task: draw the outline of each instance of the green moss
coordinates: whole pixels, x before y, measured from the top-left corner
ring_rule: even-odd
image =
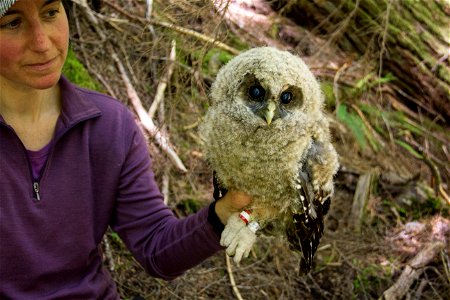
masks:
[[[202,62],[202,69],[205,74],[214,75],[215,75],[220,67],[224,65],[234,57],[233,55],[225,51],[220,50],[215,48],[210,50],[204,55]]]
[[[353,97],[358,97],[369,90],[378,86],[384,84],[395,81],[396,77],[391,73],[384,74],[384,76],[383,77],[379,77],[373,73],[368,73],[367,75],[356,83],[355,87],[352,92],[353,92]]]
[[[62,72],[70,81],[80,86],[88,89],[100,91],[102,90],[101,85],[94,80],[90,75],[84,66],[76,57],[71,48],[69,50],[66,61],[64,66]]]
[[[321,88],[323,92],[325,99],[325,106],[326,106],[328,110],[333,110],[335,107],[335,103],[336,101],[335,96],[333,90],[333,83],[331,82],[321,82]]]
[[[446,218],[448,218],[450,214],[450,210],[449,206],[445,204],[444,200],[434,196],[434,191],[429,187],[424,190],[427,195],[426,201],[419,201],[419,199],[412,199],[412,204],[411,206],[413,209],[411,213],[413,220],[420,220],[427,216],[433,216],[439,214]]]
[[[183,211],[184,214],[187,215],[194,213],[195,213],[200,210],[203,206],[203,205],[199,200],[193,199],[186,199],[177,204],[177,209]]]

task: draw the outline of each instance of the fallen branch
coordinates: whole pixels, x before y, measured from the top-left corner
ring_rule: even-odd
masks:
[[[136,91],[131,83],[123,65],[116,54],[110,46],[109,48],[110,53],[118,68],[122,78],[126,86],[128,97],[129,97],[134,108],[137,113],[140,120],[145,129],[153,136],[156,142],[167,154],[176,167],[183,172],[187,172],[186,168],[176,153],[169,144],[169,143],[166,137],[162,135],[160,130],[154,125],[153,120],[149,116],[145,110],[139,97]]]
[[[390,300],[402,299],[405,295],[414,281],[418,279],[423,272],[426,266],[443,250],[445,246],[443,242],[439,241],[431,243],[427,246],[421,251],[407,264],[399,278],[391,287],[384,292],[381,299]]]
[[[229,256],[225,253],[226,260],[227,270],[230,280],[231,285],[234,293],[235,294],[237,299],[239,300],[243,300],[243,299],[236,285],[231,267],[231,261]]]
[[[148,21],[149,19],[150,21],[152,12],[153,4],[153,0],[147,0],[146,3],[146,10],[145,17]]]
[[[165,74],[160,81],[157,87],[156,93],[153,101],[148,111],[148,114],[152,119],[161,101],[163,101],[164,97],[164,93],[168,83],[169,82],[173,72],[175,59],[176,57],[176,44],[175,40],[173,40],[171,50],[169,55],[169,59],[167,67],[167,70]]]

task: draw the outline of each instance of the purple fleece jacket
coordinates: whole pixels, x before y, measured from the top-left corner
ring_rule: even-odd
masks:
[[[208,220],[208,209],[204,208],[199,212],[184,219],[177,219],[163,201],[152,171],[146,142],[131,113],[119,102],[107,96],[77,87],[62,77],[60,81],[63,103],[48,159],[37,181],[33,180],[26,150],[12,128],[0,117],[0,299],[118,299],[116,287],[108,272],[103,267],[99,245],[108,226],[117,232],[137,259],[152,276],[173,279],[221,249],[219,242],[220,237]]]

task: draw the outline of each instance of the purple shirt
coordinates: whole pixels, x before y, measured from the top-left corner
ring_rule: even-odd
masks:
[[[49,143],[41,149],[36,151],[28,150],[27,151],[28,157],[30,162],[32,174],[33,178],[37,181],[40,176],[40,174],[48,157],[51,145],[51,143]]]
[[[46,163],[37,178],[33,178],[27,151],[14,131],[0,115],[0,299],[118,299],[116,287],[107,270],[103,268],[99,245],[108,226],[117,232],[135,257],[151,275],[167,279],[173,279],[221,249],[219,242],[220,236],[208,220],[208,208],[204,208],[197,213],[181,220],[176,218],[166,205],[155,182],[146,142],[131,113],[122,104],[107,96],[76,87],[61,77],[62,108]]]

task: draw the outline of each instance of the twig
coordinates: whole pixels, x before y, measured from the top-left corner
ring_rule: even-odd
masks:
[[[330,293],[327,291],[321,288],[320,285],[319,285],[311,274],[310,272],[307,276],[310,280],[312,283],[315,290],[325,299],[329,299],[330,297]]]
[[[148,20],[152,19],[151,18],[153,4],[153,0],[146,0],[146,9],[145,18]]]
[[[383,58],[384,54],[386,51],[386,41],[388,33],[389,21],[390,13],[392,2],[393,1],[389,0],[387,4],[386,13],[384,22],[385,22],[382,36],[380,53],[379,56],[379,64],[378,77],[380,78],[382,77],[383,65]],[[381,83],[379,83],[380,87]]]
[[[90,8],[87,2],[87,0],[71,0],[75,3],[81,6],[84,10],[86,14],[87,18],[92,24],[96,32],[100,37],[102,41],[106,41],[106,36],[104,32],[99,28],[100,24],[95,14]]]
[[[353,9],[348,15],[339,25],[340,25],[331,35],[327,40],[325,44],[322,46],[320,50],[316,52],[315,57],[319,57],[319,55],[323,52],[323,48],[324,50],[337,40],[344,34],[346,29],[350,22],[357,12],[359,10],[360,0],[356,0],[356,1],[355,5]]]
[[[441,196],[446,203],[446,204],[450,204],[450,196],[446,193],[442,183],[442,178],[438,167],[433,161],[432,157],[429,157],[426,150],[416,142],[410,139],[409,141],[401,140],[405,143],[412,147],[417,151],[419,156],[414,156],[424,162],[429,168],[434,179],[434,185],[432,181],[432,183],[435,194],[435,196]]]
[[[448,53],[443,55],[432,68],[431,70],[432,72],[436,72],[436,71],[439,66],[440,65],[446,61],[449,57],[450,56],[450,52]]]
[[[333,79],[333,93],[335,97],[335,110],[337,115],[337,110],[340,103],[339,90],[339,86],[338,82],[341,75],[346,68],[348,68],[348,64],[346,63],[344,63],[337,71]]]
[[[439,241],[428,245],[421,251],[407,264],[399,278],[392,286],[383,293],[382,299],[388,300],[401,299],[406,294],[410,287],[413,282],[421,275],[424,270],[426,265],[430,263],[435,257],[445,246],[443,242]]]
[[[428,280],[422,279],[419,285],[419,286],[416,291],[413,299],[416,300],[414,299],[420,300],[422,295],[422,293],[428,282],[426,281]]]
[[[86,67],[89,71],[91,75],[92,73],[101,83],[112,97],[117,98],[117,97],[113,90],[107,82],[103,77],[103,76],[93,70],[91,66],[88,58],[89,56],[86,52],[84,46],[83,48],[83,43],[85,42],[82,38],[79,19],[76,13],[76,7],[75,4],[73,8],[74,10],[75,20],[75,24],[79,38],[79,39],[82,43],[81,42],[80,48]]]
[[[153,101],[148,111],[149,118],[153,118],[156,111],[161,101],[162,102],[164,98],[164,93],[168,83],[169,82],[173,72],[175,59],[176,57],[176,43],[173,39],[172,44],[171,51],[170,51],[168,63],[166,72],[160,81],[157,87],[156,93]]]
[[[150,23],[152,13],[153,5],[153,0],[146,0],[146,8],[145,19]],[[156,33],[152,25],[148,24],[150,25],[148,27],[154,39],[156,40]]]
[[[165,27],[176,31],[180,33],[192,36],[198,39],[211,44],[216,47],[229,52],[235,55],[240,54],[239,50],[238,50],[219,41],[206,35],[200,33],[193,30],[189,29],[166,22],[153,19],[149,20],[133,15],[129,13],[125,10],[108,0],[103,1],[112,8],[123,14],[129,18],[139,21],[143,25],[147,25],[148,23],[159,26]]]
[[[169,175],[170,171],[170,167],[171,166],[167,165],[163,175],[162,184],[162,193],[164,197],[164,202],[167,206],[168,205],[169,199],[169,185],[170,177]]]
[[[229,275],[230,282],[234,293],[235,294],[237,299],[242,300],[244,300],[243,299],[236,285],[234,277],[232,270],[231,264],[229,256],[225,253],[227,269],[227,271]]]
[[[115,269],[115,265],[112,254],[111,247],[107,236],[106,233],[103,237],[103,242],[105,249],[105,254],[107,262],[107,263],[112,274],[114,274]]]
[[[446,253],[444,252],[446,251],[441,251],[441,253],[440,253],[444,269],[446,276],[446,278],[450,285],[450,272],[449,270],[450,266],[450,262]]]
[[[111,56],[116,63],[122,78],[126,86],[127,92],[133,106],[137,113],[142,124],[147,131],[152,135],[159,146],[167,153],[169,157],[178,169],[184,172],[188,172],[186,168],[176,153],[169,144],[169,143],[166,137],[162,135],[160,130],[154,125],[153,120],[149,116],[145,110],[139,97],[136,91],[132,85],[123,65],[119,59],[117,55],[112,49],[112,47],[108,47],[111,54]]]

